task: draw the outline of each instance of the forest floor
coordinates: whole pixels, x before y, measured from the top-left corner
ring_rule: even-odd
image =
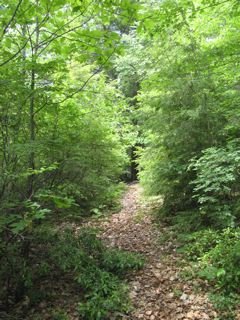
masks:
[[[203,280],[197,279],[192,280],[189,276],[189,265],[177,251],[177,242],[170,236],[171,230],[169,227],[160,225],[156,223],[153,212],[161,205],[161,198],[143,198],[142,191],[138,184],[130,184],[123,197],[121,210],[119,212],[96,219],[89,219],[85,226],[95,227],[100,230],[100,236],[106,245],[110,247],[114,247],[132,252],[140,253],[145,258],[145,264],[142,270],[131,272],[127,275],[127,282],[129,286],[129,297],[133,306],[132,311],[126,315],[118,315],[117,319],[128,320],[135,320],[139,319],[146,320],[217,320],[217,314],[207,297],[208,285]],[[54,284],[54,288],[57,297],[52,305],[48,302],[43,302],[37,307],[32,310],[26,319],[30,320],[34,319],[48,320],[53,319],[48,308],[55,308],[61,306],[67,313],[69,319],[74,320],[79,319],[76,307],[79,301],[79,293],[66,278]],[[45,287],[50,286],[52,291],[53,283],[47,281]],[[75,224],[73,227],[77,231],[83,226]],[[33,315],[38,313],[38,319]]]
[[[198,320],[217,319],[217,314],[207,297],[207,285],[204,281],[198,280],[187,280],[184,276],[184,270],[187,265],[183,260],[180,254],[177,253],[176,244],[171,238],[167,239],[168,228],[157,225],[154,220],[153,210],[159,206],[160,199],[144,199],[141,195],[141,189],[138,184],[132,184],[129,187],[122,200],[122,208],[120,212],[116,213],[105,219],[95,222],[98,227],[102,230],[101,237],[108,246],[115,247],[125,250],[142,254],[145,258],[146,262],[144,268],[131,274],[128,282],[130,289],[130,297],[133,307],[133,311],[127,316],[122,315],[122,319],[129,319],[134,320],[138,319],[151,320]]]

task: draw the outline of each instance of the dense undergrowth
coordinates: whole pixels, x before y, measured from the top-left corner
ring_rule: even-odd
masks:
[[[239,269],[240,255],[239,251],[240,241],[240,228],[228,228],[223,230],[205,229],[191,233],[179,233],[177,236],[178,245],[180,244],[178,251],[182,253],[186,259],[190,261],[190,265],[185,270],[187,277],[204,279],[208,282],[209,298],[210,300],[218,311],[220,319],[236,319],[236,311],[237,313],[240,300],[239,284],[240,280],[240,273]]]
[[[76,282],[90,295],[84,295],[78,312],[88,319],[107,318],[107,313],[126,308],[123,289],[115,273],[121,274],[124,267],[140,266],[133,256],[102,249],[96,237],[89,238],[89,247],[84,245],[87,235],[75,238],[65,231],[54,234],[59,225],[91,215],[100,215],[116,207],[122,188],[119,184],[122,177],[136,176],[136,163],[138,164],[139,178],[147,194],[161,196],[164,202],[158,217],[172,224],[179,233],[187,234],[185,250],[187,256],[198,264],[199,274],[210,282],[214,289],[216,304],[228,307],[239,295],[238,287],[240,283],[238,262],[240,213],[240,115],[239,111],[240,95],[239,50],[240,8],[238,0],[163,0],[139,1],[131,0],[93,1],[12,0],[0,5],[1,34],[0,77],[0,257],[1,307],[6,310],[28,297],[32,301],[36,295],[30,291],[39,275],[50,276],[52,270],[71,273]],[[99,279],[94,290],[93,277]],[[49,233],[44,231],[50,223]],[[94,246],[98,246],[99,254],[95,251]]]
[[[129,27],[130,19],[135,16],[136,6],[129,1],[122,2],[116,1],[111,2],[111,9],[120,10],[124,17],[115,18],[109,13],[110,3],[103,1],[102,6],[96,1],[19,1],[11,0],[1,5],[0,14],[1,35],[0,76],[0,237],[0,311],[9,312],[20,304],[34,304],[43,293],[35,293],[35,285],[43,278],[50,279],[56,271],[72,274],[71,279],[79,284],[79,291],[83,290],[82,303],[79,307],[79,313],[89,319],[103,319],[109,311],[125,309],[124,289],[112,271],[128,268],[135,265],[133,256],[101,249],[97,258],[93,249],[94,245],[101,246],[95,237],[89,238],[91,249],[83,246],[84,237],[76,239],[65,231],[60,230],[56,233],[60,225],[70,224],[77,219],[79,223],[91,215],[97,216],[117,208],[122,189],[120,182],[129,165],[128,150],[134,142],[134,132],[131,122],[127,117],[128,107],[126,100],[117,87],[117,83],[110,75],[113,54],[121,52],[119,28]]]
[[[236,319],[236,309],[239,304],[240,298],[239,283],[240,285],[240,269],[239,269],[240,257],[239,203],[238,192],[239,184],[239,156],[238,143],[235,141],[229,148],[210,148],[204,151],[202,156],[198,159],[193,159],[190,164],[186,172],[195,172],[195,177],[190,183],[193,187],[192,196],[192,200],[195,204],[190,208],[172,213],[164,205],[157,214],[157,218],[172,225],[173,233],[181,245],[181,249],[179,251],[183,253],[186,258],[192,261],[190,275],[194,277],[201,278],[207,280],[211,288],[209,294],[210,299],[214,304],[219,312],[221,319]]]
[[[7,317],[8,312],[14,317],[14,311],[18,312],[15,316],[26,317],[29,310],[42,301],[53,300],[53,291],[47,289],[40,285],[46,280],[53,284],[65,278],[68,283],[75,288],[75,295],[78,295],[79,303],[77,309],[79,315],[86,319],[98,320],[103,319],[107,319],[117,313],[127,313],[131,307],[129,303],[127,287],[124,283],[124,279],[129,271],[143,267],[143,259],[138,255],[114,249],[107,249],[98,238],[96,230],[87,228],[83,228],[76,233],[71,229],[55,230],[50,226],[45,225],[37,228],[31,236],[31,248],[28,259],[21,258],[18,244],[11,248],[11,255],[3,250],[8,250],[3,245],[1,249],[4,254],[2,261],[1,272],[1,294],[0,299],[4,302],[7,307],[6,313],[1,313]],[[18,291],[23,289],[19,287],[24,285],[24,294],[25,300],[27,299],[27,309],[23,309],[22,313],[14,309],[14,301],[17,297]],[[49,311],[57,319],[57,314],[65,315],[65,319],[69,319],[64,310],[60,311],[55,309]],[[9,273],[9,268],[11,271],[11,276]],[[58,309],[62,307],[57,306]]]
[[[210,282],[218,309],[229,309],[229,315],[223,315],[223,319],[231,319],[231,304],[239,299],[240,274],[239,267],[239,251],[240,247],[239,228],[240,223],[239,208],[240,180],[240,137],[239,116],[239,85],[240,74],[236,66],[237,47],[234,43],[239,37],[239,3],[233,0],[225,1],[184,1],[166,1],[159,3],[154,1],[144,7],[145,19],[140,34],[134,34],[138,47],[138,53],[134,52],[135,43],[130,40],[128,54],[129,66],[132,56],[139,87],[137,96],[138,106],[136,117],[140,127],[142,140],[145,145],[138,148],[139,178],[147,194],[163,197],[163,205],[158,214],[158,218],[172,225],[176,233],[186,235],[182,237],[186,243],[184,254],[197,264],[197,274]],[[131,88],[124,77],[123,86]]]

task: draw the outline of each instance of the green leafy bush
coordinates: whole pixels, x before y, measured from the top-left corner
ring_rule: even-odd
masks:
[[[195,232],[186,235],[180,236],[180,240],[185,244],[181,250],[182,251],[186,253],[187,257],[191,260],[197,260],[200,258],[210,250],[217,244],[220,239],[220,237],[219,232],[211,229],[206,229],[199,231]]]
[[[189,258],[195,261],[198,260],[199,276],[200,276],[214,283],[217,288],[228,294],[235,292],[235,293],[239,292],[240,280],[240,272],[239,268],[240,260],[240,228],[235,229],[231,228],[228,228],[222,231],[206,230],[195,233],[186,238],[187,243],[184,248],[184,250]]]
[[[79,313],[84,319],[95,320],[109,319],[114,312],[120,312],[125,313],[129,311],[130,307],[128,300],[126,299],[127,291],[124,286],[120,286],[116,284],[115,289],[114,287],[108,295],[104,294],[102,295],[97,292],[93,292],[90,299],[85,302],[79,303],[78,309]]]
[[[101,265],[102,265],[104,269],[108,270],[108,271],[118,275],[121,276],[125,275],[126,272],[132,269],[133,269],[137,270],[142,268],[144,264],[144,260],[139,254],[135,254],[118,250],[116,249],[110,249],[106,251],[105,251],[102,258]]]
[[[217,286],[227,292],[239,292],[240,278],[240,272],[239,268],[240,260],[240,229],[227,229],[223,231],[219,240],[215,246],[201,258],[201,264],[203,268],[206,272],[214,266],[215,270],[213,280],[215,281]]]
[[[179,211],[178,211],[176,215],[168,217],[168,221],[172,224],[173,224],[173,228],[181,233],[186,233],[193,232],[202,228],[202,218],[197,209],[191,209],[193,210]]]
[[[6,300],[8,305],[8,300],[17,302],[22,299],[27,290],[32,288],[34,280],[34,270],[31,270],[31,258],[32,242],[37,241],[37,237],[33,240],[36,231],[40,226],[42,222],[51,211],[43,207],[38,203],[34,201],[26,200],[17,207],[17,205],[13,213],[10,212],[6,209],[0,217],[0,236],[2,240],[0,246],[0,257],[1,261],[0,270],[0,299]]]
[[[98,237],[97,230],[89,228],[83,228],[77,234],[70,229],[66,229],[58,231],[46,224],[35,227],[28,236],[31,240],[31,245],[28,256],[21,256],[22,244],[20,241],[7,246],[1,243],[2,262],[0,269],[1,286],[0,295],[0,299],[12,299],[12,296],[17,294],[20,289],[24,290],[19,297],[21,299],[25,295],[29,297],[31,305],[38,303],[45,298],[44,292],[42,292],[38,285],[40,280],[48,279],[51,273],[56,280],[60,277],[68,276],[69,280],[79,287],[79,292],[83,292],[81,296],[78,310],[80,315],[90,320],[104,319],[109,315],[115,312],[126,312],[130,307],[128,302],[127,293],[127,287],[122,281],[124,274],[132,269],[140,269],[143,265],[143,259],[138,255],[114,249],[108,249],[101,241]],[[8,277],[10,267],[12,271],[11,278]]]
[[[84,301],[80,303],[78,308],[79,314],[85,318],[92,320],[100,319],[104,319],[111,314],[117,311],[127,312],[129,306],[126,288],[120,281],[119,276],[123,276],[124,273],[132,269],[140,269],[143,265],[143,261],[140,256],[129,253],[111,249],[107,249],[97,237],[96,231],[88,228],[82,230],[78,236],[74,237],[70,231],[67,231],[58,244],[53,250],[52,255],[58,266],[65,272],[74,271],[74,278],[84,291]]]
[[[213,147],[205,150],[200,158],[196,160],[193,160],[189,168],[196,172],[196,178],[192,183],[194,186],[194,193],[193,198],[196,198],[199,206],[199,210],[204,224],[210,226],[214,226],[219,228],[230,227],[234,225],[235,218],[233,212],[234,202],[236,201],[236,197],[238,190],[240,159],[240,151],[230,147],[228,149],[222,148],[213,148]]]
[[[210,300],[214,305],[219,312],[219,320],[236,320],[236,308],[239,304],[239,296],[233,293],[228,295],[219,293],[211,293],[209,296]]]

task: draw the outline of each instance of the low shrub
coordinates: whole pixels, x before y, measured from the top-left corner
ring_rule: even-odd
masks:
[[[236,204],[239,192],[239,171],[240,151],[238,147],[230,145],[226,148],[219,148],[213,147],[206,149],[202,152],[202,156],[198,159],[192,159],[191,163],[188,168],[189,171],[193,171],[197,177],[190,183],[193,185],[193,199],[197,200],[199,210],[199,214],[202,218],[203,226],[212,227],[219,229],[235,226],[236,220],[236,211],[238,211]]]
[[[210,230],[205,230],[194,233],[185,238],[186,243],[183,249],[184,251],[190,259],[199,262],[199,275],[215,283],[216,287],[222,289],[226,292],[239,292],[240,278],[240,271],[239,267],[240,261],[240,228],[228,228],[221,231]]]
[[[240,228],[228,228],[221,231],[211,230],[211,229],[199,231],[184,237],[185,244],[181,249],[187,256],[190,260],[194,261],[195,276],[208,280],[208,282],[212,284],[214,290],[210,296],[212,301],[223,316],[221,319],[234,319],[234,308],[240,296],[240,267]]]
[[[6,248],[1,245],[1,249],[7,254],[7,259],[3,257],[0,272],[1,279],[0,300],[5,301],[10,307],[15,300],[13,298],[19,294],[19,300],[24,297],[28,297],[30,306],[37,304],[46,298],[38,284],[46,280],[51,283],[51,281],[55,282],[67,276],[68,281],[72,282],[74,286],[79,288],[80,298],[78,309],[79,315],[85,319],[94,320],[106,319],[116,312],[127,312],[130,307],[127,292],[127,288],[123,280],[123,276],[132,269],[140,269],[143,265],[143,259],[139,255],[114,249],[110,249],[105,246],[98,237],[97,230],[86,228],[77,233],[68,228],[57,231],[45,224],[37,226],[32,234],[28,233],[31,240],[28,257],[21,257],[22,244],[18,248],[17,243],[11,244]],[[67,318],[63,311],[54,313],[54,319],[62,319]],[[13,277],[10,282],[8,277],[9,273],[9,268],[11,268]],[[51,292],[49,292],[47,299],[51,298]]]
[[[84,299],[79,304],[78,310],[80,315],[90,320],[95,320],[104,319],[114,312],[126,312],[129,308],[126,286],[119,280],[126,272],[132,269],[140,269],[143,265],[143,259],[138,255],[113,249],[107,249],[98,238],[96,230],[90,229],[83,229],[78,236],[74,236],[71,231],[67,230],[56,247],[53,250],[52,255],[55,259],[55,263],[65,272],[73,272],[75,279],[82,289],[84,293]]]

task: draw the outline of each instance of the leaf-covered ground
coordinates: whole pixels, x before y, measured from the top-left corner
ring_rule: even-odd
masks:
[[[176,242],[171,240],[169,236],[169,228],[157,225],[154,220],[154,216],[152,212],[161,205],[161,199],[157,198],[151,199],[145,199],[141,194],[142,191],[138,184],[132,184],[128,188],[122,200],[122,208],[118,213],[98,219],[91,219],[85,224],[91,227],[99,227],[101,231],[100,236],[107,246],[114,247],[142,254],[146,260],[144,268],[139,271],[132,272],[128,275],[129,295],[133,308],[129,314],[119,314],[113,319],[132,320],[142,319],[147,320],[212,320],[217,319],[217,314],[207,297],[207,283],[201,280],[188,280],[185,269],[188,265],[176,250]],[[79,315],[76,310],[81,294],[66,278],[61,281],[54,284],[54,290],[51,281],[41,284],[46,289],[50,286],[49,290],[57,292],[54,301],[47,301],[43,302],[37,307],[32,310],[26,319],[42,319],[47,320],[53,319],[51,310],[60,309],[66,311],[69,320],[79,320]],[[82,226],[73,225],[77,232]],[[38,318],[33,316],[37,314]]]
[[[146,260],[145,267],[140,271],[135,272],[129,280],[130,288],[130,296],[134,309],[131,314],[122,317],[122,319],[167,320],[189,319],[202,320],[213,319],[217,318],[217,314],[213,307],[208,300],[206,292],[206,288],[207,284],[199,280],[185,280],[183,271],[186,264],[182,260],[180,255],[176,253],[176,248],[173,242],[170,240],[163,241],[163,238],[167,233],[169,229],[157,226],[151,213],[154,206],[159,206],[159,199],[154,199],[150,201],[140,200],[141,188],[136,184],[132,184],[129,188],[124,197],[122,203],[122,210],[101,222],[102,233],[102,237],[109,246],[117,247],[122,249],[140,253],[144,255]]]

